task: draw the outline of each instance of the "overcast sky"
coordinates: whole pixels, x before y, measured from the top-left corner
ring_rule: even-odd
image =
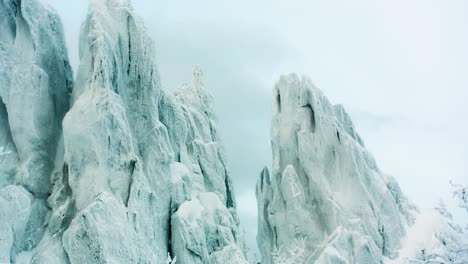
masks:
[[[280,74],[293,72],[309,75],[332,102],[344,104],[369,149],[374,155],[381,170],[396,177],[407,196],[421,207],[433,207],[442,197],[461,222],[463,215],[456,208],[450,194],[449,179],[468,185],[468,0],[293,0],[289,1],[257,0],[218,1],[214,0],[180,1],[133,0],[134,8],[143,19],[157,47],[157,58],[163,85],[168,90],[190,81],[192,65],[201,65],[205,74],[205,84],[214,96],[221,134],[227,153],[231,176],[235,185],[242,224],[246,230],[250,246],[255,246],[256,220],[255,183],[261,168],[271,163],[270,142],[270,96],[272,88]],[[74,71],[78,64],[78,37],[80,25],[86,16],[87,1],[44,0],[56,8],[63,20],[69,53]]]

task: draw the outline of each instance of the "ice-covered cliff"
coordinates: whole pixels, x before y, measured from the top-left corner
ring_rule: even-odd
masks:
[[[0,263],[16,262],[18,255],[36,248],[47,232],[47,223],[50,217],[50,210],[47,200],[52,190],[51,176],[56,164],[55,156],[60,148],[60,137],[62,133],[62,120],[69,107],[69,95],[73,85],[72,76],[63,39],[62,26],[56,13],[34,0],[14,1],[0,1],[0,145],[3,149],[0,159]]]
[[[448,252],[442,237],[450,237],[447,241],[453,242],[456,237],[453,227],[444,220],[433,220],[439,222],[437,230],[428,225],[416,232],[409,228],[416,221],[425,223],[432,220],[420,216],[417,209],[405,197],[394,178],[384,174],[379,170],[373,157],[366,149],[362,140],[357,133],[349,116],[341,105],[332,105],[320,90],[316,88],[308,78],[292,74],[287,76],[282,76],[275,86],[273,97],[272,139],[273,165],[271,174],[266,168],[262,171],[257,184],[257,193],[259,222],[257,240],[262,256],[262,263],[380,263],[394,259],[394,263],[411,263],[410,259],[428,260],[421,255],[431,255],[430,250],[421,243],[410,250],[411,242],[418,239],[417,234],[426,233],[428,237],[437,237],[438,244],[433,242],[432,253],[439,254],[443,248]],[[409,229],[411,236],[405,236]],[[447,261],[450,254],[445,254]],[[403,253],[411,250],[411,254]]]
[[[53,263],[165,263],[168,252],[177,258],[177,263],[246,263],[244,244],[240,235],[234,195],[218,133],[210,95],[205,91],[200,68],[195,68],[192,83],[181,87],[173,94],[162,89],[155,61],[154,46],[143,25],[127,0],[92,0],[80,37],[80,64],[74,86],[64,43],[61,23],[56,13],[36,0],[0,0],[0,146],[4,147],[0,159],[0,262]]]

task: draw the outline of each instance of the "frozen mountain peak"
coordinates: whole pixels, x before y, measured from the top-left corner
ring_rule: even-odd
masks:
[[[200,89],[204,89],[204,85],[203,80],[204,76],[203,75],[203,71],[201,67],[197,65],[195,65],[192,70],[192,85],[197,88]]]
[[[458,249],[464,244],[460,229],[453,224],[443,205],[438,208],[446,218],[436,217],[434,209],[428,214],[421,213],[405,196],[394,178],[380,171],[371,153],[367,151],[349,116],[342,105],[333,105],[306,76],[299,78],[297,74],[283,75],[274,87],[272,99],[273,114],[271,131],[273,161],[271,174],[266,168],[261,172],[257,183],[258,215],[259,226],[257,240],[262,256],[262,264],[282,263],[285,259],[292,263],[320,264],[325,263],[393,263],[403,264],[424,261],[443,263],[466,263],[466,257],[459,254]]]
[[[273,157],[272,172],[262,171],[257,188],[259,217],[259,232],[257,237],[264,263],[272,263],[272,252],[281,247],[289,247],[298,238],[305,238],[306,252],[310,252],[308,263],[334,263],[338,260],[353,254],[357,263],[379,263],[382,257],[393,257],[405,232],[406,219],[411,219],[413,210],[393,179],[382,174],[377,167],[371,154],[364,149],[359,136],[356,132],[350,118],[341,106],[333,106],[308,77],[291,74],[280,77],[274,88],[272,101],[273,107],[272,129],[272,151]],[[349,246],[347,241],[359,246]]]
[[[105,6],[110,7],[127,7],[131,6],[131,1],[129,0],[91,0],[89,1],[90,5],[90,9],[91,7],[92,9]]]
[[[65,47],[59,18],[41,5],[39,0],[0,1],[0,125],[0,174],[0,223],[6,226],[0,229],[0,237],[7,238],[0,243],[0,263],[164,263],[168,253],[182,263],[225,263],[233,258],[241,259],[236,263],[245,263],[245,250],[240,232],[233,191],[211,106],[211,97],[204,89],[201,70],[196,67],[192,83],[181,88],[179,96],[175,97],[161,87],[158,70],[155,63],[154,46],[141,20],[125,0],[91,0],[86,19],[82,27],[80,38],[80,64],[74,86]],[[198,203],[203,211],[190,210]],[[70,108],[70,93],[73,86],[73,93]]]
[[[182,84],[175,92],[175,96],[185,104],[194,108],[209,113],[214,116],[213,109],[213,98],[211,94],[206,90],[204,82],[204,76],[202,68],[199,66],[195,65],[192,70],[192,82],[189,84]]]

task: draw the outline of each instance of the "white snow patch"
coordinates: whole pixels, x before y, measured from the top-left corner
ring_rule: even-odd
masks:
[[[220,200],[216,194],[211,192],[205,192],[199,194],[199,198],[204,207],[210,209],[210,211],[219,210],[223,209],[224,207]]]
[[[202,218],[202,214],[205,209],[200,202],[200,200],[196,199],[192,199],[181,204],[177,212],[177,213],[181,219],[195,221]]]
[[[170,164],[171,177],[171,181],[172,183],[176,183],[180,181],[183,177],[184,176],[189,174],[190,173],[188,169],[184,164],[178,162],[174,162]]]
[[[416,216],[416,220],[413,225],[408,227],[405,237],[402,239],[401,248],[399,251],[398,258],[393,260],[389,259],[386,259],[385,264],[394,264],[407,263],[408,261],[417,259],[421,254],[423,249],[427,252],[443,254],[444,249],[441,246],[440,240],[436,236],[439,230],[443,229],[447,225],[442,215],[435,210],[431,209],[424,209]]]

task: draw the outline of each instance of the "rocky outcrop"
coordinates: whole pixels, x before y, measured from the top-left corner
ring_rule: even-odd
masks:
[[[400,245],[400,241],[405,235],[406,226],[413,223],[416,209],[405,197],[392,177],[384,174],[379,170],[373,157],[366,149],[362,140],[355,130],[350,118],[341,105],[332,105],[320,90],[316,88],[308,78],[291,75],[281,77],[274,90],[273,99],[272,140],[273,162],[271,174],[266,168],[262,171],[257,186],[257,193],[259,217],[259,228],[257,239],[262,255],[262,263],[273,263],[273,257],[278,258],[279,251],[294,252],[295,241],[303,241],[304,252],[303,259],[304,263],[379,263],[385,258],[395,258]]]
[[[172,251],[180,263],[247,263],[245,255],[247,255],[243,240],[238,228],[239,222],[235,207],[235,200],[231,182],[229,177],[223,152],[216,126],[215,116],[213,112],[211,95],[206,92],[202,79],[202,72],[200,68],[194,67],[192,84],[182,85],[175,93],[175,99],[180,102],[181,112],[186,124],[187,130],[174,126],[180,123],[179,118],[171,121],[171,116],[178,116],[169,112],[161,118],[171,131],[179,132],[170,137],[179,150],[178,157],[178,163],[171,165],[173,193],[171,203],[171,231],[172,237],[171,241]]]
[[[0,2],[0,23],[2,27],[0,42],[0,133],[0,145],[8,151],[10,155],[3,155],[4,163],[0,168],[0,187],[15,183],[21,184],[37,198],[46,198],[51,192],[50,175],[54,165],[54,159],[61,131],[61,123],[64,116],[69,107],[69,94],[73,85],[72,76],[64,43],[61,23],[56,13],[33,0],[10,0]]]
[[[73,85],[72,74],[68,61],[60,20],[55,12],[34,0],[11,0],[0,2],[0,143],[1,150],[0,159],[0,262],[15,262],[21,253],[30,251],[36,247],[46,231],[49,218],[49,210],[46,200],[53,189],[50,177],[55,165],[55,157],[60,147],[61,126],[62,120],[69,107],[69,95]]]
[[[201,69],[195,68],[192,84],[181,86],[174,95],[162,89],[155,61],[154,46],[143,25],[127,0],[90,0],[89,13],[83,25],[80,40],[80,63],[74,88],[59,19],[55,13],[35,0],[0,1],[1,46],[0,84],[0,146],[5,146],[0,155],[0,212],[1,225],[0,262],[63,263],[165,263],[169,251],[180,263],[246,263],[243,243],[238,230],[239,225],[232,188],[216,127],[216,120],[212,107],[212,98],[204,89]]]

